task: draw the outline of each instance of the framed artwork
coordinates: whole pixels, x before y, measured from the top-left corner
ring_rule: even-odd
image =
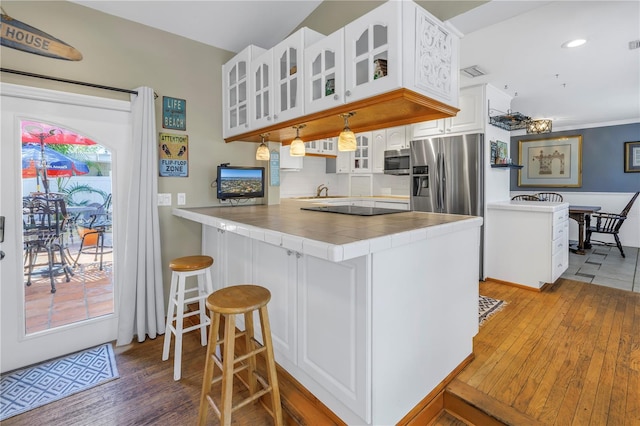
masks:
[[[640,172],[640,141],[636,141],[632,142],[624,142],[624,172]]]
[[[582,167],[582,135],[533,140],[519,140],[519,163],[524,167],[519,171],[518,186],[525,187],[581,187]]]

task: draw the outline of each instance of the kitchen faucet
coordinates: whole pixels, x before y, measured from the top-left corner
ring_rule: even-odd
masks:
[[[316,195],[317,197],[321,197],[321,194],[324,189],[325,193],[324,197],[328,197],[328,187],[323,184],[322,184],[317,187],[317,191]]]

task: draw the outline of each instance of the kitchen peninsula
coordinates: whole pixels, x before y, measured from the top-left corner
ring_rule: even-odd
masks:
[[[473,351],[472,340],[478,329],[478,272],[481,218],[407,211],[367,217],[302,210],[314,203],[284,199],[280,205],[264,205],[173,209],[173,214],[202,224],[202,251],[216,259],[212,268],[215,288],[250,282],[268,288],[272,294],[269,308],[276,361],[347,424],[394,424],[401,420],[446,378],[469,361]]]

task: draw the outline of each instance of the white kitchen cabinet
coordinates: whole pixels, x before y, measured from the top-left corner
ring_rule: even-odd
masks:
[[[386,150],[397,150],[410,148],[409,147],[410,138],[407,135],[407,126],[397,126],[399,127],[387,128],[386,131]]]
[[[280,151],[280,170],[293,169],[298,170],[303,168],[303,157],[294,157],[290,155],[290,145],[281,146]]]
[[[351,172],[351,160],[352,152],[346,152],[338,151],[336,159],[336,173],[341,174],[347,174]]]
[[[459,103],[460,110],[455,117],[418,123],[411,125],[411,131],[412,139],[416,139],[424,137],[440,136],[484,131],[484,125],[487,119],[488,109],[486,105],[483,86],[471,86],[460,90]]]
[[[304,49],[309,45],[323,38],[323,35],[308,28],[303,27],[272,48],[273,53],[274,81],[274,109],[273,122],[281,122],[304,115]]]
[[[340,29],[305,49],[305,114],[325,110],[344,103],[344,29]]]
[[[324,156],[335,157],[337,154],[337,137],[333,138],[328,138],[305,142],[305,148],[307,154],[315,154]]]
[[[538,289],[542,288],[547,283],[554,283],[568,267],[568,203],[524,202],[506,202],[488,203],[486,232],[487,242],[487,277]]]
[[[273,109],[274,87],[273,76],[273,51],[269,50],[250,62],[250,72],[251,83],[250,87],[252,95],[252,99],[250,105],[251,115],[250,126],[252,129],[269,126],[272,123],[274,114]]]
[[[357,143],[356,150],[352,152],[351,161],[351,173],[370,173],[372,165],[372,132],[364,132],[356,134],[356,141]]]
[[[225,138],[245,132],[250,130],[250,112],[251,108],[250,103],[250,80],[248,75],[250,68],[250,64],[253,59],[266,51],[254,45],[250,45],[244,49],[222,67],[223,89],[222,97],[223,125],[223,135]]]
[[[381,130],[373,131],[372,134],[372,170],[371,168],[372,173],[384,173],[384,152],[386,149],[386,145],[387,135],[386,128]]]
[[[344,30],[345,46],[345,94],[347,103],[358,100],[363,99],[401,87],[402,83],[402,2],[387,2],[345,26]]]

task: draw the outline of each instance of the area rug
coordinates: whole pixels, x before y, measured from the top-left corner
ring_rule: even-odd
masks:
[[[100,346],[79,352],[33,366],[7,373],[0,377],[0,421],[88,389],[119,377],[111,344],[105,344]]]
[[[483,324],[487,318],[499,311],[506,305],[506,302],[488,297],[480,295],[479,298],[479,325]]]

